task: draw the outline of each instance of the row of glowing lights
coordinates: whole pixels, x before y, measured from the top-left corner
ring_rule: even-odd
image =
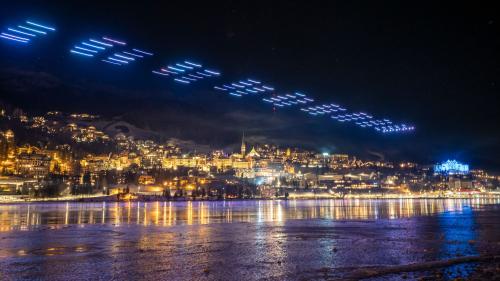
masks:
[[[227,92],[232,96],[241,97],[245,95],[262,93],[274,91],[274,88],[269,86],[264,85],[259,81],[252,79],[248,79],[242,80],[236,82],[220,85],[222,86],[214,86],[215,90]]]
[[[55,28],[37,23],[33,21],[27,20],[24,25],[18,25],[14,28],[9,26],[6,31],[1,33],[0,36],[2,38],[13,41],[23,43],[30,43],[31,39],[35,38],[39,36],[47,35],[47,32],[54,32]]]
[[[93,57],[101,52],[105,51],[106,49],[114,47],[115,45],[126,46],[126,42],[118,40],[105,36],[104,36],[99,40],[91,38],[87,41],[84,41],[79,44],[75,45],[73,49],[70,50],[71,53],[82,56],[89,57]],[[112,55],[109,56],[105,59],[100,60],[109,64],[121,66],[122,65],[126,65],[138,59],[141,59],[145,56],[153,56],[153,53],[134,48],[126,51],[116,52]]]
[[[398,125],[393,125],[391,121],[387,119],[373,120],[373,116],[372,116],[362,112],[359,113],[331,115],[331,118],[341,122],[346,122],[355,121],[355,124],[363,128],[372,127],[376,130],[384,133],[391,132],[409,131],[414,130],[414,126],[408,126],[404,124]],[[262,82],[250,79],[229,84],[224,84],[221,86],[215,86],[214,89],[227,92],[232,96],[241,97],[250,94],[258,94],[266,91],[267,90],[271,92],[275,89],[269,86],[255,87]],[[262,99],[264,102],[272,104],[278,107],[291,107],[299,105],[302,105],[314,102],[314,99],[308,97],[304,94],[296,92],[295,94],[275,95],[270,97],[266,97]],[[311,106],[299,109],[311,115],[315,116],[347,111],[347,109],[335,104],[325,104],[321,105]]]
[[[153,70],[152,73],[162,76],[174,76],[173,81],[184,84],[190,84],[199,80],[216,76],[220,76],[220,72],[207,69],[202,69],[202,65],[189,61],[178,63],[160,68],[160,70]],[[363,128],[372,127],[376,130],[384,133],[406,131],[412,131],[416,128],[404,124],[394,125],[391,120],[385,119],[373,120],[372,116],[361,112],[359,113],[331,115],[331,118],[341,122],[349,122],[354,121],[356,125]],[[241,81],[214,87],[215,90],[228,92],[230,96],[240,97],[251,94],[267,93],[275,91],[273,87],[264,85],[260,86],[261,82],[253,79],[246,79],[246,81]],[[93,57],[103,51],[116,45],[125,46],[126,42],[104,36],[99,40],[91,38],[74,47],[70,52],[77,55],[88,57]],[[29,20],[25,23],[29,26],[17,25],[18,29],[9,27],[8,30],[18,35],[2,32],[0,37],[10,40],[26,43],[31,39],[22,36],[36,37],[39,34],[46,35],[48,31],[55,31],[55,28],[37,23]],[[293,93],[295,94],[277,95],[261,99],[265,102],[277,107],[291,107],[311,103],[315,100],[301,93]],[[153,56],[153,53],[134,48],[132,50],[117,52],[101,61],[114,65],[126,65],[145,56]],[[301,108],[301,110],[311,115],[315,116],[347,111],[346,109],[334,104],[326,104]]]
[[[418,201],[409,199],[389,201],[387,205],[380,205],[368,200],[353,200],[348,203],[342,201],[338,204],[330,204],[315,206],[297,206],[297,201],[290,201],[290,207],[285,209],[279,201],[267,203],[258,202],[257,214],[250,212],[246,214],[232,208],[231,204],[214,209],[204,202],[196,204],[188,202],[185,209],[179,209],[171,202],[157,202],[150,204],[137,202],[135,207],[136,211],[135,218],[136,222],[146,224],[152,220],[157,224],[162,216],[165,225],[173,225],[173,221],[182,221],[186,219],[186,224],[192,224],[196,221],[202,224],[210,223],[210,219],[220,217],[220,214],[225,214],[225,221],[232,221],[235,213],[238,220],[253,221],[253,215],[257,216],[256,221],[282,221],[287,218],[293,219],[316,218],[324,217],[338,219],[378,218],[387,216],[391,219],[416,215],[430,215],[447,211],[460,211],[465,206],[478,206],[482,204],[497,203],[498,200],[476,198],[466,203],[461,201],[450,200],[439,202],[434,202],[430,200]],[[101,209],[91,208],[80,208],[71,212],[77,212],[76,221],[70,218],[69,202],[65,206],[64,224],[76,223],[85,224],[106,223],[109,219],[117,224],[123,222],[130,223],[134,217],[131,211],[133,204],[129,202],[125,206],[115,203],[111,206],[103,202]],[[18,212],[12,213],[8,211],[0,212],[0,226],[5,232],[14,226],[20,226],[41,225],[43,213],[29,207],[25,214]],[[159,214],[162,203],[163,216]],[[60,224],[57,219],[55,224]],[[110,211],[112,216],[108,217]]]
[[[174,81],[185,84],[189,84],[196,81],[216,76],[220,76],[220,72],[213,70],[207,69],[203,69],[203,65],[189,61],[188,60],[172,65],[168,65],[165,67],[161,67],[159,71],[157,70],[153,70],[152,73],[162,76],[171,76],[175,77]]]

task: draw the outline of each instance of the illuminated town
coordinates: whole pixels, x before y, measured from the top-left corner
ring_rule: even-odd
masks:
[[[243,134],[238,151],[213,150],[209,153],[198,153],[184,149],[172,141],[160,142],[148,139],[136,139],[132,136],[121,133],[110,135],[92,125],[103,119],[98,116],[85,113],[66,113],[51,111],[42,116],[28,116],[18,109],[10,111],[3,109],[1,119],[26,136],[24,140],[17,140],[15,130],[7,129],[1,132],[0,147],[1,170],[0,187],[2,201],[71,200],[159,200],[185,200],[273,198],[330,198],[359,197],[384,198],[451,197],[494,196],[499,194],[499,178],[480,169],[471,169],[466,165],[451,160],[434,165],[425,165],[411,162],[365,161],[352,155],[304,150],[292,147],[279,147],[272,144],[257,144],[247,143]]]

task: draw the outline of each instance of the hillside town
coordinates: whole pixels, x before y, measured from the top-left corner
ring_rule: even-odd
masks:
[[[181,147],[171,140],[163,141],[137,138],[125,132],[108,135],[104,129],[92,125],[102,117],[85,113],[66,114],[55,110],[40,116],[30,116],[19,109],[2,109],[0,113],[1,130],[0,135],[0,199],[5,200],[29,200],[63,198],[109,198],[126,199],[156,197],[160,196],[170,200],[277,198],[332,198],[348,196],[394,197],[403,196],[428,196],[437,197],[495,193],[499,188],[499,177],[479,169],[469,169],[467,165],[455,161],[426,165],[410,162],[399,162],[363,160],[351,155],[307,150],[270,144],[247,143],[244,134],[240,141],[240,149],[236,151],[215,150],[203,153]]]

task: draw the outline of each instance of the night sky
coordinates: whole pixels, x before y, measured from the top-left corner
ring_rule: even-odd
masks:
[[[226,148],[237,145],[244,130],[249,142],[272,142],[285,146],[299,146],[332,153],[346,152],[372,159],[412,160],[427,164],[452,158],[468,163],[474,168],[500,169],[500,133],[498,121],[500,74],[500,10],[484,1],[465,4],[455,2],[415,1],[412,5],[406,1],[312,1],[217,2],[198,6],[197,1],[174,2],[165,0],[163,4],[121,3],[104,4],[99,1],[71,2],[37,1],[30,4],[3,3],[0,12],[1,28],[30,18],[53,24],[59,29],[54,36],[25,47],[0,42],[0,99],[35,113],[56,109],[68,112],[84,111],[122,119],[147,130],[217,148]],[[273,111],[257,99],[234,99],[210,89],[215,85],[249,77],[265,81],[282,91],[301,91],[322,101],[338,103],[351,110],[368,112],[375,116],[416,125],[416,131],[408,134],[381,135],[377,132],[331,121],[327,118],[312,118],[294,109]],[[91,36],[108,35],[123,39],[137,47],[153,51],[156,55],[148,61],[118,69],[95,60],[83,59],[70,54],[69,49],[76,43]],[[150,73],[151,69],[183,59],[191,59],[221,71],[223,75],[217,81],[185,86],[160,79]]]

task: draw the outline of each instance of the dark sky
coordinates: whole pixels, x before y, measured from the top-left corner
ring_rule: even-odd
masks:
[[[56,25],[59,31],[52,37],[28,47],[19,48],[11,44],[0,43],[1,99],[36,112],[51,109],[94,112],[109,116],[120,116],[141,126],[171,136],[222,147],[237,143],[243,130],[251,141],[270,141],[285,145],[300,145],[322,151],[353,153],[364,157],[415,160],[427,164],[453,157],[477,167],[500,170],[500,133],[498,121],[500,74],[500,11],[490,2],[467,3],[427,1],[284,1],[208,2],[204,5],[195,1],[174,2],[166,1],[160,4],[89,1],[80,2],[72,1],[38,1],[31,3],[4,3],[0,12],[1,27],[32,17]],[[373,131],[333,122],[325,118],[311,118],[293,110],[272,111],[256,100],[235,100],[210,90],[213,85],[240,79],[250,76],[268,82],[280,91],[301,91],[325,102],[335,102],[355,111],[364,111],[396,121],[412,123],[418,128],[414,133],[399,135],[381,135]],[[103,34],[122,38],[135,46],[154,51],[156,55],[150,61],[120,70],[92,60],[83,60],[68,53],[69,48],[79,40]],[[186,87],[158,79],[150,74],[151,68],[188,58],[220,70],[223,74],[219,81]]]

